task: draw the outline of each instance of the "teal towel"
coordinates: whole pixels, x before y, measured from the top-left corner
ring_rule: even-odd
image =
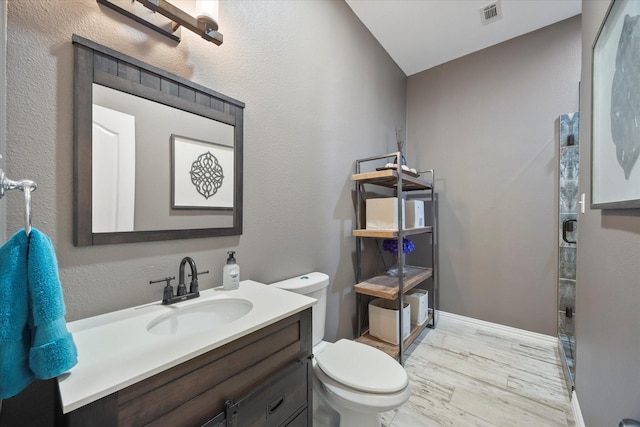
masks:
[[[44,379],[53,378],[67,371],[77,363],[77,350],[71,334],[68,332],[64,318],[65,310],[56,257],[51,240],[46,235],[33,228],[28,240],[23,230],[15,234],[0,250],[0,263],[2,274],[0,280],[0,290],[5,296],[10,294],[10,299],[5,299],[0,310],[0,381],[0,398],[11,397],[18,393],[35,378]]]
[[[27,326],[28,310],[28,297],[26,268],[27,256],[27,237],[24,231],[20,231],[10,238],[0,249],[0,395],[0,399],[11,397],[17,394],[30,383],[34,377],[28,366],[30,335],[30,330]]]
[[[77,364],[77,351],[72,336],[67,329],[64,317],[65,309],[61,284],[59,278],[57,261],[52,242],[48,236],[33,228],[29,237],[27,269],[27,276],[31,310],[30,317],[32,329],[32,343],[30,351],[30,367],[36,378],[43,379],[53,378],[67,371]]]

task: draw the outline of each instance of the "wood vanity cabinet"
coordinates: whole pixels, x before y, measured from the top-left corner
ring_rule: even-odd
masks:
[[[4,401],[0,417],[0,426],[43,427],[52,426],[71,427],[160,426],[164,427],[281,426],[312,426],[311,360],[312,342],[311,307],[275,323],[130,386],[66,414],[62,414],[55,380],[37,381],[16,397]]]
[[[311,383],[311,351],[312,347],[311,312],[310,308],[250,334],[73,411],[63,415],[59,421],[59,425],[69,427],[114,426],[222,426],[226,425],[243,426],[312,426]],[[235,415],[235,424],[229,418],[224,422],[226,416]]]

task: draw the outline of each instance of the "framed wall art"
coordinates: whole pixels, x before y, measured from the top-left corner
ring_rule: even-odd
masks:
[[[613,0],[593,45],[592,68],[592,170],[591,207],[598,209],[640,208],[640,2],[631,1]]]
[[[172,209],[211,209],[228,210],[233,209],[234,195],[234,147],[177,135],[171,135],[171,177]]]

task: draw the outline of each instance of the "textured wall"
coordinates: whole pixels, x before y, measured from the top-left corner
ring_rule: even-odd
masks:
[[[638,307],[640,299],[640,210],[589,210],[591,183],[590,166],[591,154],[588,148],[591,143],[591,71],[592,47],[610,2],[584,2],[583,4],[583,16],[581,112],[580,132],[582,144],[580,152],[580,168],[580,193],[586,193],[587,205],[586,213],[579,216],[579,237],[577,254],[576,351],[576,390],[586,426],[615,426],[622,417],[640,419],[640,374],[640,311]]]
[[[69,321],[162,298],[162,289],[148,285],[149,280],[177,274],[179,259],[190,254],[202,270],[211,269],[212,275],[202,276],[203,289],[219,284],[227,250],[236,250],[242,278],[270,282],[318,269],[332,276],[327,326],[328,338],[352,335],[355,299],[351,290],[354,280],[352,254],[355,242],[350,235],[354,219],[351,176],[354,159],[389,151],[395,146],[395,128],[405,125],[406,77],[343,1],[241,1],[220,3],[220,20],[225,42],[219,48],[182,29],[183,41],[178,45],[92,1],[22,0],[8,3],[8,169],[11,174],[31,177],[40,184],[34,196],[34,225],[53,237],[58,255]],[[72,108],[73,57],[71,39],[73,32],[245,102],[244,149],[244,232],[242,236],[81,248],[72,246]],[[8,235],[21,227],[22,207],[10,204],[7,211]],[[193,1],[180,1],[182,8],[193,10]]]
[[[556,335],[558,153],[557,136],[559,115],[577,111],[580,74],[580,17],[575,17],[409,77],[408,82],[408,162],[417,164],[420,169],[435,168],[440,202],[440,307],[444,311],[551,335]]]
[[[6,18],[6,0],[0,0],[0,154],[3,158],[0,161],[0,169],[5,169],[5,163],[6,127]],[[6,199],[0,202],[0,243],[4,243],[6,236]]]

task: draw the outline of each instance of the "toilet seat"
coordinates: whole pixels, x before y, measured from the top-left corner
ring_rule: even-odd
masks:
[[[320,383],[325,391],[327,398],[331,401],[339,401],[341,406],[359,411],[371,411],[377,413],[384,412],[395,409],[405,403],[411,397],[411,386],[409,385],[400,391],[395,393],[386,394],[370,393],[353,389],[346,386],[334,380],[321,370],[317,363],[313,365],[314,373],[316,378]]]
[[[408,377],[404,368],[391,357],[385,353],[368,345],[345,339],[342,339],[328,346],[321,352],[315,356],[319,369],[335,382],[351,389],[355,392],[360,391],[371,397],[370,393],[379,394],[394,394],[407,388],[408,382]]]

